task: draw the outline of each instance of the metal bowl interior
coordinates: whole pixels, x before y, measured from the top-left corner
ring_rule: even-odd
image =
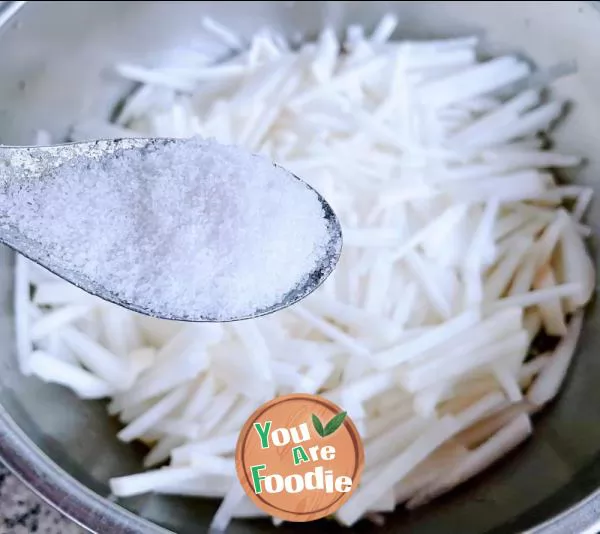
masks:
[[[600,12],[594,2],[30,2],[4,25],[0,34],[0,143],[30,145],[36,128],[45,128],[58,138],[65,137],[74,121],[109,117],[117,101],[132,88],[110,71],[116,61],[136,61],[155,66],[191,46],[217,58],[227,51],[199,29],[200,16],[207,14],[247,35],[266,23],[290,34],[299,31],[310,38],[327,22],[340,29],[353,21],[370,27],[389,9],[400,15],[397,38],[425,38],[482,34],[488,52],[515,51],[525,53],[541,66],[576,59],[579,73],[556,83],[555,92],[574,101],[569,118],[557,131],[554,138],[559,149],[588,157],[588,165],[575,179],[598,190],[600,133],[600,54],[595,44],[600,31]],[[184,534],[206,532],[217,503],[151,495],[109,503],[107,478],[140,470],[141,450],[116,442],[117,423],[108,417],[102,402],[83,402],[64,389],[19,375],[14,353],[12,290],[12,253],[0,250],[0,334],[5,341],[0,356],[0,457],[43,496],[94,532],[153,534],[169,530]],[[533,529],[548,533],[584,532],[600,515],[600,496],[594,494],[600,486],[600,427],[597,423],[600,403],[600,361],[594,348],[600,344],[597,309],[591,308],[575,362],[563,393],[553,407],[537,417],[535,437],[499,465],[456,492],[416,513],[396,512],[379,531],[424,534],[448,532],[465,534],[508,533]],[[283,525],[276,532],[343,532],[332,521],[315,524]],[[230,532],[241,534],[276,531],[267,521],[235,522]],[[600,205],[594,205],[588,217],[595,234],[600,226]],[[352,532],[372,532],[373,526],[361,523]]]

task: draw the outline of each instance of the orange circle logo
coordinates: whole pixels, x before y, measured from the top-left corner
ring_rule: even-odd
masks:
[[[238,440],[236,450],[236,464],[237,474],[246,493],[259,508],[271,515],[287,521],[302,522],[316,520],[332,514],[346,502],[358,484],[364,464],[364,452],[362,442],[356,427],[344,411],[333,403],[319,396],[304,394],[293,394],[277,398],[263,405],[252,414],[244,426]]]

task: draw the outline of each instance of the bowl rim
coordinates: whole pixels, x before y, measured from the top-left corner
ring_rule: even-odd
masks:
[[[137,515],[87,487],[63,470],[40,449],[33,442],[15,422],[4,407],[0,405],[0,461],[35,494],[51,506],[82,527],[94,534],[103,534],[107,532],[114,534],[174,534],[173,532]]]
[[[103,534],[107,532],[114,534],[175,534],[174,532],[158,525],[130,511],[87,487],[63,470],[44,453],[25,433],[16,423],[4,407],[0,403],[0,461],[23,483],[36,495],[52,507],[86,530],[94,534]],[[600,487],[585,498],[538,525],[524,532],[523,534],[592,534],[600,531]],[[0,1],[0,29],[7,25],[29,1]],[[591,0],[586,2],[600,12],[600,0]]]

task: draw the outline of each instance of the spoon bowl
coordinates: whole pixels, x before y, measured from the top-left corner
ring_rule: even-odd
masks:
[[[157,318],[193,322],[226,322],[253,318],[279,311],[305,298],[322,284],[333,271],[340,257],[342,246],[342,233],[340,223],[330,205],[317,191],[289,171],[284,171],[293,179],[298,181],[315,194],[322,207],[327,228],[328,240],[323,256],[319,257],[312,272],[307,273],[302,282],[293,287],[278,301],[271,305],[254,310],[249,314],[240,314],[224,317],[194,312],[183,313],[160,307],[149,306],[132,299],[123,298],[114,288],[104,285],[69,266],[56,250],[50,250],[41,243],[25,235],[9,217],[0,212],[0,241],[42,267],[90,294],[133,311]],[[141,153],[149,149],[177,143],[178,139],[164,138],[125,138],[121,139],[105,139],[48,146],[0,146],[0,186],[5,190],[11,187],[10,183],[23,183],[41,178],[59,167],[82,157],[92,161],[97,161],[112,157],[125,150],[137,150]],[[252,283],[251,272],[248,281]]]

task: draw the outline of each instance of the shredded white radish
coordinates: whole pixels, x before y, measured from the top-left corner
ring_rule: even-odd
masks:
[[[29,301],[30,295],[30,284],[31,276],[28,271],[30,268],[30,262],[22,256],[17,255],[15,265],[14,301],[16,348],[17,356],[21,373],[28,375],[32,372],[30,364],[31,353],[33,348],[30,329],[31,317]]]
[[[111,490],[114,495],[121,496],[134,495],[151,491],[162,486],[175,484],[197,478],[206,472],[204,468],[181,467],[182,468],[166,467],[157,470],[139,474],[113,478],[110,482]]]
[[[476,37],[417,42],[391,41],[399,20],[387,14],[374,29],[349,26],[342,41],[332,28],[324,28],[314,43],[290,43],[268,27],[244,39],[213,19],[199,21],[217,48],[236,52],[232,58],[214,65],[202,58],[165,66],[121,64],[115,68],[125,78],[140,84],[111,124],[92,118],[74,126],[72,139],[133,136],[209,136],[263,153],[300,176],[327,197],[344,226],[345,249],[334,275],[313,295],[292,308],[254,321],[219,325],[166,322],[127,312],[86,294],[18,256],[15,271],[16,346],[22,372],[69,388],[82,398],[110,398],[108,410],[124,424],[117,437],[124,441],[140,440],[150,447],[144,467],[167,467],[111,479],[112,494],[121,498],[149,492],[224,499],[211,526],[222,531],[232,519],[264,516],[243,493],[235,475],[233,460],[237,436],[248,416],[262,403],[284,393],[305,392],[320,394],[342,405],[356,423],[365,444],[366,462],[361,485],[335,516],[344,526],[366,518],[378,524],[399,503],[415,507],[471,478],[512,449],[531,433],[530,414],[557,396],[573,356],[584,309],[595,289],[595,271],[583,238],[592,231],[580,222],[592,198],[591,188],[556,184],[552,168],[579,166],[580,156],[545,151],[540,137],[562,114],[564,102],[541,99],[541,90],[557,77],[573,73],[569,65],[533,73],[530,64],[512,55],[479,62]],[[531,342],[540,334],[562,337],[554,352],[529,359]],[[50,144],[48,133],[38,132],[37,143]],[[564,199],[575,201],[571,212],[560,205]],[[497,95],[509,88],[514,92],[508,99]]]
[[[85,399],[104,398],[109,396],[115,393],[115,389],[108,383],[95,375],[81,368],[80,366],[71,364],[41,351],[33,351],[30,356],[29,363],[31,366],[33,374],[46,381],[60,384],[69,387],[80,397]]]
[[[527,394],[527,399],[532,403],[538,406],[543,405],[553,399],[558,392],[567,372],[570,363],[574,354],[581,330],[583,318],[583,314],[579,311],[572,318],[566,333],[547,363],[541,371],[533,385],[529,390]]]
[[[498,432],[481,446],[470,452],[444,473],[443,471],[440,477],[416,493],[407,504],[407,508],[411,509],[424,504],[434,498],[448,491],[459,484],[478,474],[513,449],[530,435],[532,430],[528,415],[522,414]]]

